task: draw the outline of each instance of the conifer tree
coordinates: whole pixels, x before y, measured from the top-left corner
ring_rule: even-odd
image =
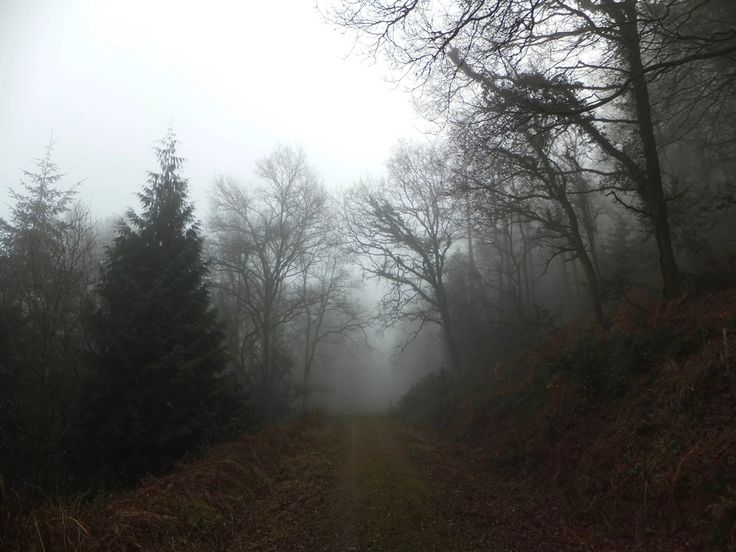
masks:
[[[203,259],[203,239],[187,198],[188,183],[180,174],[183,159],[176,154],[177,138],[170,131],[155,149],[161,172],[149,172],[148,183],[138,196],[142,206],[141,212],[127,211],[128,222],[120,221],[113,244],[108,249],[100,285],[99,340],[102,371],[102,394],[94,411],[97,440],[102,446],[102,460],[107,469],[113,469],[125,479],[132,479],[144,473],[164,469],[176,458],[198,447],[209,438],[222,410],[224,356],[221,331],[210,305],[206,263]]]
[[[9,193],[13,201],[9,220],[0,219],[0,360],[0,468],[10,485],[57,483],[63,469],[70,435],[78,420],[80,387],[84,374],[83,354],[85,346],[82,306],[89,296],[92,252],[95,243],[87,210],[74,202],[75,190],[62,185],[63,175],[52,159],[53,143],[49,143],[44,156],[35,161],[34,168],[23,172],[19,187]]]

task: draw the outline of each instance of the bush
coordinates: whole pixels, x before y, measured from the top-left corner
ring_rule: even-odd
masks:
[[[604,397],[608,399],[614,399],[626,393],[634,375],[645,373],[669,355],[678,361],[703,346],[699,336],[687,333],[679,334],[669,328],[653,328],[648,332],[629,334],[591,332],[583,333],[564,350],[561,355],[551,366],[551,373],[561,372],[569,375],[574,383],[580,387],[588,397]]]
[[[443,426],[448,423],[454,411],[464,396],[456,378],[452,378],[444,370],[428,375],[414,384],[410,390],[400,400],[398,409],[401,416],[410,423],[428,423],[435,425]]]

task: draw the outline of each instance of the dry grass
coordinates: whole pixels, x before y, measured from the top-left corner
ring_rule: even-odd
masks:
[[[452,431],[474,440],[490,466],[509,474],[524,474],[539,484],[564,488],[584,519],[651,549],[666,548],[674,542],[694,543],[691,549],[721,547],[736,550],[736,362],[736,292],[730,291],[690,297],[664,304],[627,305],[620,309],[607,332],[579,325],[566,328],[523,359],[518,359],[502,371],[508,374],[495,389],[465,402],[456,412]],[[586,377],[588,372],[598,378],[592,385]],[[633,357],[627,347],[645,352]],[[618,358],[629,365],[617,365]]]
[[[178,466],[175,472],[159,479],[149,478],[131,491],[121,495],[88,503],[80,501],[51,501],[29,511],[1,513],[0,527],[5,531],[4,540],[0,540],[1,547],[8,550],[50,552],[105,551],[219,550],[226,541],[238,515],[248,509],[249,499],[280,477],[283,459],[292,448],[304,445],[309,433],[307,429],[318,422],[311,420],[279,428],[273,428],[212,449],[203,459]]]

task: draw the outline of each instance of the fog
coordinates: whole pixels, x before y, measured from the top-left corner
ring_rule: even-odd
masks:
[[[0,0],[0,550],[567,550],[736,548],[734,517],[736,283],[736,4],[734,0],[244,0]]]
[[[0,180],[5,186],[0,203],[8,259],[24,257],[12,252],[24,231],[37,229],[37,213],[54,213],[56,239],[75,239],[57,246],[74,260],[81,300],[105,312],[104,288],[129,269],[113,267],[123,240],[154,228],[164,181],[178,201],[182,237],[197,234],[211,315],[222,329],[226,371],[265,419],[301,407],[359,411],[388,409],[429,372],[466,369],[479,375],[569,321],[586,315],[607,327],[606,303],[635,288],[653,291],[661,277],[663,297],[676,297],[686,273],[703,268],[721,274],[731,254],[718,248],[730,233],[732,148],[732,78],[724,49],[705,56],[702,100],[686,87],[675,97],[682,74],[668,73],[649,82],[653,101],[636,103],[636,113],[616,95],[593,102],[600,93],[596,79],[612,79],[624,61],[606,58],[605,36],[592,41],[564,77],[591,94],[574,100],[569,110],[595,114],[590,123],[529,104],[526,94],[549,93],[559,76],[551,72],[565,57],[522,42],[504,45],[511,57],[527,50],[550,61],[519,62],[518,76],[485,78],[500,71],[474,34],[464,36],[463,12],[450,1],[421,12],[396,8],[397,27],[374,0],[276,3],[151,1],[35,0],[0,4]],[[438,29],[458,18],[452,45],[436,42]],[[9,305],[22,310],[40,293],[21,290]],[[725,7],[692,8],[707,22]],[[637,137],[631,133],[635,121],[655,121]],[[78,324],[85,334],[90,313],[79,312]],[[575,49],[560,35],[559,53]],[[114,226],[132,208],[128,227]],[[690,57],[666,65],[686,69]],[[602,91],[630,85],[612,80]],[[646,261],[658,255],[659,272]],[[688,193],[698,201],[674,201]]]
[[[397,139],[419,135],[422,124],[416,115],[409,95],[394,83],[382,62],[351,55],[354,40],[327,24],[313,3],[297,0],[275,3],[250,3],[227,0],[209,2],[72,0],[68,2],[32,0],[0,3],[0,74],[4,75],[0,95],[0,181],[0,216],[7,216],[10,206],[8,187],[17,186],[22,171],[41,155],[51,139],[54,143],[53,160],[64,174],[65,186],[79,181],[77,198],[90,207],[93,218],[103,222],[105,236],[111,220],[137,204],[136,196],[152,166],[152,147],[170,125],[179,137],[191,199],[199,219],[207,218],[209,190],[218,174],[252,182],[255,162],[279,144],[300,144],[328,190],[339,191],[368,175],[383,175],[385,161]],[[360,377],[336,375],[330,393],[345,385],[350,399],[334,398],[327,403],[376,408],[386,406],[405,389],[390,364],[389,338],[375,337],[370,361],[360,360],[347,371]]]
[[[151,164],[151,145],[172,125],[181,141],[193,200],[200,211],[212,180],[221,173],[250,177],[254,162],[278,143],[302,145],[330,188],[344,187],[364,175],[378,173],[396,139],[418,134],[419,125],[409,97],[388,80],[388,74],[380,63],[370,64],[351,54],[353,41],[325,23],[313,3],[296,0],[256,4],[225,0],[204,3],[161,0],[128,2],[71,0],[67,2],[32,0],[22,2],[4,1],[0,6],[0,69],[4,76],[0,94],[0,180],[6,186],[17,182],[20,169],[39,154],[52,136],[56,143],[55,160],[71,180],[83,181],[79,197],[89,202],[96,216],[116,215],[135,201],[134,195]]]

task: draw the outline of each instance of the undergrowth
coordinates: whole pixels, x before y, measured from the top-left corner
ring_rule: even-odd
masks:
[[[162,478],[148,478],[131,491],[117,495],[99,496],[91,500],[75,499],[50,499],[41,505],[7,504],[0,511],[0,549],[29,552],[125,551],[202,550],[222,550],[239,515],[247,505],[251,497],[267,488],[283,469],[283,460],[294,447],[305,446],[310,434],[306,429],[319,423],[314,419],[265,430],[256,435],[244,437],[229,444],[215,447],[202,458],[190,463],[180,464],[174,472]]]
[[[401,402],[401,411],[408,420],[438,424],[475,446],[478,454],[485,454],[487,469],[509,476],[531,478],[536,484],[562,487],[582,521],[597,524],[645,549],[674,547],[691,549],[736,548],[736,291],[727,291],[692,297],[649,309],[621,308],[606,331],[580,323],[566,327],[524,356],[490,368],[483,390],[462,388],[450,378],[435,375],[417,385]]]

